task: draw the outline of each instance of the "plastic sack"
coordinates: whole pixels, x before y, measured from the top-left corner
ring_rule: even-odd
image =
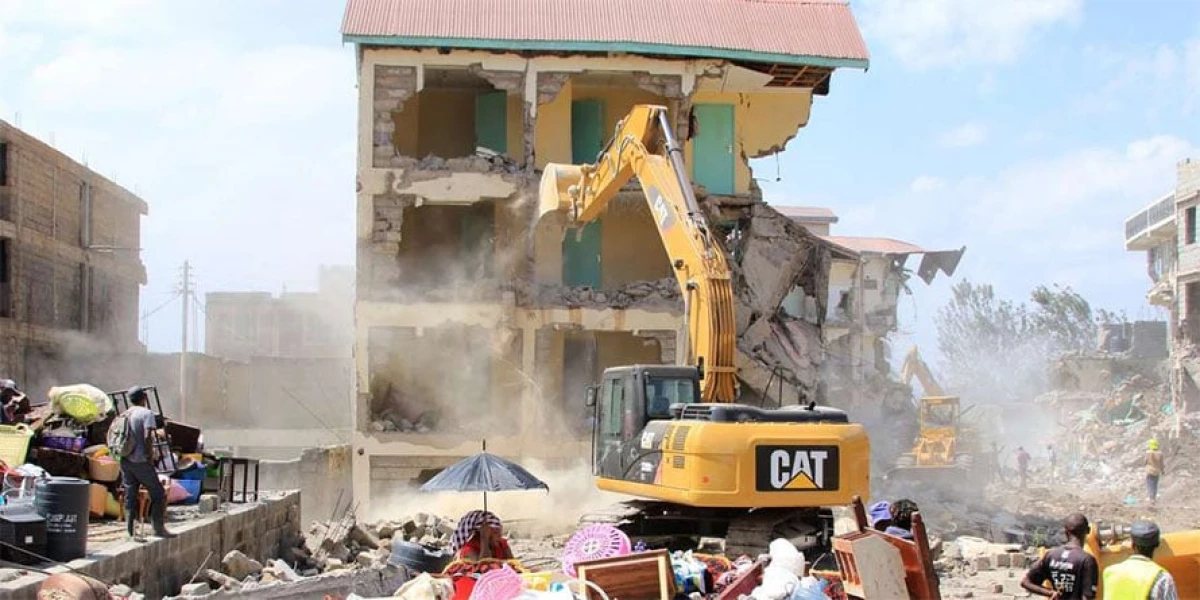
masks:
[[[792,543],[785,539],[780,538],[771,542],[769,546],[769,552],[772,566],[786,569],[797,577],[804,577],[806,562],[804,555],[796,549]]]
[[[801,579],[798,586],[793,592],[788,600],[828,600],[825,590],[825,583],[813,577],[809,576]]]
[[[800,587],[800,579],[787,568],[771,565],[763,569],[762,583],[751,592],[750,597],[755,600],[786,600]]]
[[[454,589],[449,580],[433,578],[429,573],[423,573],[403,584],[392,596],[408,600],[450,600],[454,594]]]
[[[68,416],[84,425],[89,425],[101,420],[113,409],[112,400],[105,392],[89,384],[74,384],[76,385],[52,387],[48,392],[52,413]]]
[[[168,504],[176,504],[184,502],[190,497],[190,493],[179,483],[173,479],[169,479],[163,484],[167,489],[167,498]]]

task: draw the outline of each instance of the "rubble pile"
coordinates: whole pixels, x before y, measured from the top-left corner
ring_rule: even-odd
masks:
[[[1148,440],[1157,439],[1161,444],[1168,474],[1160,490],[1160,498],[1167,501],[1186,498],[1193,491],[1185,489],[1196,474],[1200,474],[1200,415],[1193,413],[1178,414],[1168,386],[1142,374],[1135,374],[1118,382],[1108,392],[1054,391],[1040,396],[1034,401],[1057,412],[1060,430],[1056,438],[1061,464],[1057,476],[1084,490],[1105,495],[1109,500],[1132,505],[1144,497],[1144,449]]]
[[[735,366],[746,391],[761,395],[782,395],[783,403],[792,404],[801,399],[815,399],[822,342],[820,326],[825,311],[831,250],[828,244],[766,204],[755,204],[746,209],[748,226],[743,230],[739,229],[725,239],[726,250],[733,258],[730,263],[734,281],[738,350]],[[812,304],[812,320],[789,314],[783,308],[784,300],[797,291],[803,293],[803,304]],[[778,392],[781,380],[783,391]]]
[[[449,158],[438,157],[431,154],[421,159],[410,157],[396,156],[391,158],[392,167],[424,171],[446,171],[461,172],[522,174],[524,171],[522,167],[506,155],[492,152],[478,148],[476,154],[472,156]]]
[[[670,278],[651,281],[637,281],[615,289],[594,289],[590,287],[575,287],[562,285],[538,284],[516,290],[519,302],[523,305],[534,306],[555,306],[584,307],[627,308],[635,304],[645,308],[681,308],[681,296],[677,280]]]
[[[372,432],[382,432],[429,433],[437,427],[437,420],[434,412],[424,412],[415,422],[402,417],[395,410],[386,409],[375,416],[369,426]]]

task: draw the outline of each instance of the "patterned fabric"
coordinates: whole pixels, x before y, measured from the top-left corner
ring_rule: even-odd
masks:
[[[475,510],[467,513],[460,519],[452,536],[451,543],[452,551],[456,552],[474,537],[481,526],[485,523],[498,529],[502,527],[501,519],[489,511]]]

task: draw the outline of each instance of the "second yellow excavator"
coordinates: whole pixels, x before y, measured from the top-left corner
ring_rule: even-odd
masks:
[[[589,388],[587,402],[594,412],[591,463],[599,488],[640,498],[605,514],[585,516],[584,522],[609,522],[641,540],[701,536],[725,537],[727,553],[761,553],[777,536],[790,539],[814,558],[829,546],[834,531],[831,507],[849,505],[854,496],[869,496],[869,443],[865,430],[840,410],[813,404],[768,410],[737,403],[736,330],[731,272],[723,248],[717,243],[686,175],[682,148],[675,139],[666,107],[639,104],[618,124],[616,133],[592,165],[547,164],[540,189],[540,214],[566,210],[571,225],[596,220],[625,184],[637,176],[683,295],[685,340],[678,365],[633,365],[605,369],[600,384]]]
[[[894,468],[888,474],[888,480],[904,479],[927,484],[974,486],[979,477],[973,468],[975,454],[979,449],[965,439],[961,419],[962,413],[959,396],[948,396],[914,346],[908,352],[901,370],[901,379],[905,385],[910,385],[914,377],[920,382],[924,395],[917,401],[919,430],[911,451],[899,457]]]

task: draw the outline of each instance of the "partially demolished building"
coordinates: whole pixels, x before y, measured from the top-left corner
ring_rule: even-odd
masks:
[[[739,366],[744,391],[754,394],[783,381],[787,401],[815,395],[832,245],[765,205],[751,175],[748,159],[779,151],[807,123],[814,95],[826,95],[835,69],[867,67],[866,49],[848,6],[830,2],[723,0],[589,0],[469,4],[432,1],[349,0],[342,30],[345,41],[356,44],[359,73],[358,244],[355,353],[357,377],[353,469],[355,498],[369,510],[370,500],[478,450],[483,436],[493,452],[550,459],[583,457],[585,442],[571,442],[587,429],[582,390],[607,367],[621,364],[674,362],[683,306],[664,251],[636,182],[618,198],[599,222],[574,230],[552,217],[535,220],[539,171],[547,162],[592,163],[622,116],[636,103],[665,104],[686,147],[686,162],[700,199],[733,258],[738,294]],[[799,288],[810,313],[790,314],[780,307]]]
[[[965,247],[948,250],[930,250],[908,242],[889,238],[831,235],[831,227],[838,219],[831,209],[817,207],[779,206],[777,210],[830,244],[832,249],[822,334],[825,345],[822,379],[829,402],[854,411],[859,418],[878,417],[879,402],[907,400],[908,386],[895,384],[888,337],[899,328],[898,308],[902,293],[908,293],[913,275],[930,285],[939,272],[952,277],[965,251]],[[802,291],[798,289],[784,301],[783,309],[790,314],[806,314],[816,307],[803,305]],[[910,258],[920,254],[921,262],[910,266]],[[890,398],[893,391],[904,398]]]
[[[1186,159],[1178,163],[1174,189],[1128,218],[1125,223],[1125,246],[1128,251],[1145,251],[1147,272],[1152,284],[1146,296],[1149,304],[1167,309],[1169,316],[1168,338],[1171,346],[1172,376],[1171,389],[1178,413],[1200,404],[1200,239],[1197,216],[1200,206],[1200,160]]]

